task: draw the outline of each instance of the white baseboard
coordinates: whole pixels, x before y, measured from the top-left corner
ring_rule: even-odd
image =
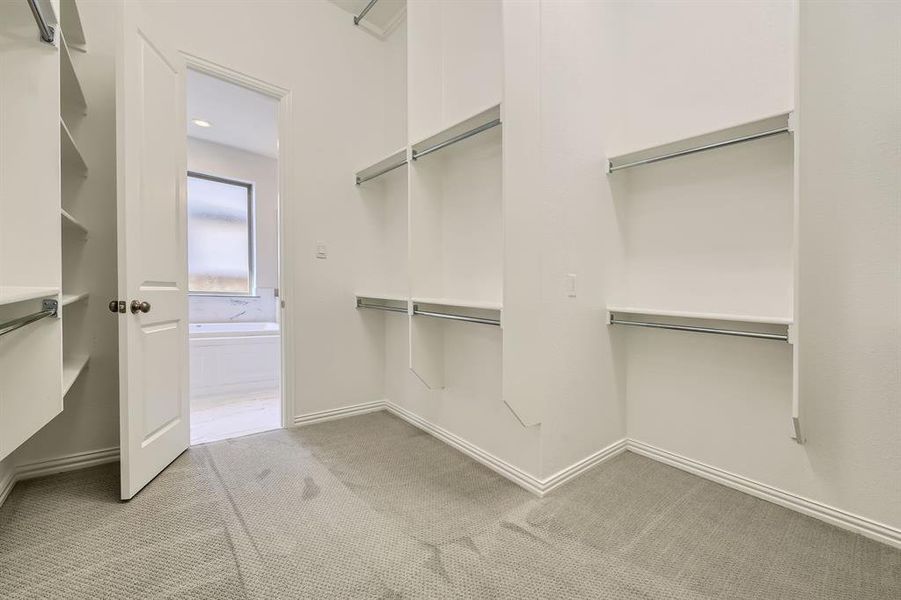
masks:
[[[639,441],[630,439],[627,444],[627,450],[688,472],[731,488],[768,501],[894,547],[901,548],[901,530],[756,481],[653,446]]]
[[[544,490],[542,495],[546,494],[594,467],[626,451],[628,446],[628,439],[622,439],[598,451],[557,472],[553,475],[543,480]]]
[[[5,475],[0,481],[0,507],[1,507],[11,492],[16,482],[15,471],[14,469],[9,469],[5,474]]]
[[[414,413],[387,400],[380,400],[346,407],[301,415],[294,418],[294,425],[305,425],[385,410],[446,443],[497,473],[538,496],[543,496],[595,466],[627,450],[798,512],[897,548],[901,548],[901,530],[753,480],[633,439],[622,439],[542,480],[497,457],[453,433],[429,422]],[[0,480],[0,507],[6,499],[17,481],[41,476],[86,468],[119,460],[119,448],[107,448],[18,465]]]
[[[119,461],[120,454],[119,447],[108,448],[78,453],[17,465],[15,469],[15,481],[20,481],[47,475],[77,470]]]
[[[530,474],[497,457],[451,432],[429,422],[412,412],[389,401],[384,401],[384,407],[389,413],[393,414],[455,448],[466,455],[520,486],[540,496],[544,494],[543,482]]]
[[[623,439],[583,459],[547,478],[541,479],[525,472],[448,431],[389,401],[384,401],[386,410],[443,441],[515,483],[539,496],[543,496],[595,466],[627,450],[748,494],[768,501],[891,546],[901,548],[901,530],[750,479],[653,446],[633,439]]]
[[[43,476],[77,470],[119,461],[120,452],[118,447],[69,454],[63,456],[20,464],[11,469],[6,477],[0,481],[0,505],[1,507],[17,482]]]
[[[546,478],[539,478],[492,454],[449,431],[431,423],[412,412],[389,401],[383,402],[387,411],[441,440],[516,484],[541,497],[587,470],[625,451],[626,447],[626,440],[621,440],[573,464]]]
[[[385,400],[378,400],[345,407],[314,412],[295,416],[293,422],[295,426],[307,425],[379,411],[385,409]]]

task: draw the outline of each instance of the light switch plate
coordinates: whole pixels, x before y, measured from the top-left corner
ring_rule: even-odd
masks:
[[[569,273],[571,274],[567,274],[566,279],[565,285],[566,295],[569,297],[576,297],[576,274]]]
[[[327,246],[323,243],[319,242],[316,246],[316,255],[315,255],[317,259],[327,259],[328,253]]]

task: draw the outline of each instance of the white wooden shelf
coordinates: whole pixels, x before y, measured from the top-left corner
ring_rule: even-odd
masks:
[[[356,309],[366,309],[407,314],[408,310],[408,302],[407,298],[397,295],[383,294],[356,294]]]
[[[466,308],[483,310],[502,311],[502,303],[498,302],[476,301],[454,298],[422,297],[413,297],[412,302],[418,304],[424,304],[454,308]]]
[[[414,316],[419,316],[488,325],[501,326],[502,304],[496,303],[445,298],[427,298],[420,297],[412,299]]]
[[[61,209],[62,225],[66,228],[79,232],[86,237],[88,233],[87,227],[80,222],[64,209]]]
[[[359,292],[355,294],[356,298],[398,302],[408,302],[408,297],[402,294],[382,293],[367,293]]]
[[[60,118],[60,137],[62,161],[63,165],[68,165],[82,175],[86,177],[88,172],[88,166],[76,144],[74,139],[65,122]]]
[[[79,377],[87,367],[89,360],[89,356],[77,356],[65,357],[63,361],[62,381],[63,387],[62,386],[63,396],[65,396]]]
[[[404,19],[406,12],[406,0],[384,0],[376,3],[371,7],[371,11],[366,13],[362,19],[358,19],[358,13],[362,14],[360,9],[368,4],[364,1],[360,7],[348,6],[341,6],[353,15],[353,23],[360,28],[367,30],[381,40],[386,40]]]
[[[89,293],[85,292],[78,294],[69,294],[63,293],[61,297],[61,306],[66,306],[88,299]]]
[[[76,71],[66,39],[65,35],[60,35],[60,75],[61,97],[63,100],[63,105],[69,103],[82,114],[86,114],[87,110],[87,104],[81,84]]]
[[[407,148],[405,147],[392,153],[388,156],[367,167],[356,172],[355,177],[356,184],[359,185],[403,166],[407,164]]]
[[[55,296],[60,292],[59,288],[49,287],[13,286],[0,286],[0,305],[10,304],[38,299],[49,298]]]
[[[61,0],[60,5],[60,22],[67,38],[72,47],[82,52],[86,52],[86,39],[76,0]]]
[[[689,311],[618,305],[613,306],[607,306],[607,312],[614,313],[667,317],[672,318],[719,321],[747,323],[754,323],[776,325],[791,325],[793,321],[791,317],[768,315],[755,315]]]
[[[616,325],[709,334],[762,339],[787,342],[792,343],[792,319],[787,317],[703,312],[695,312],[623,306],[608,306],[606,322],[610,325]],[[711,321],[726,322],[731,324],[725,327],[710,325]],[[622,315],[629,315],[624,319],[619,317]],[[652,321],[646,320],[650,316]]]
[[[669,159],[772,136],[792,131],[791,112],[787,111],[776,115],[752,121],[741,123],[677,140],[668,141],[662,143],[608,156],[607,172],[611,173],[623,169],[657,162]]]
[[[497,104],[491,107],[433,134],[412,145],[412,159],[416,160],[441,149],[490,129],[501,124],[501,105]]]

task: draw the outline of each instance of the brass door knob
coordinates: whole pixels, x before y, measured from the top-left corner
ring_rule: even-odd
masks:
[[[133,315],[139,313],[137,312],[147,313],[150,311],[151,307],[150,303],[143,301],[133,300],[130,305],[130,309]]]

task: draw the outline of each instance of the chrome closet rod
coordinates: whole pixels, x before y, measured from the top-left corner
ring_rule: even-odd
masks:
[[[501,124],[501,120],[498,118],[477,127],[473,129],[460,134],[440,143],[421,151],[413,150],[412,155],[413,160],[414,160],[463,140]]]
[[[427,311],[420,311],[418,307],[414,305],[413,315],[417,315],[429,317],[446,319],[467,322],[490,325],[500,326],[500,320],[461,315],[457,315],[446,313]]]
[[[689,155],[695,153],[736,144],[767,137],[783,133],[787,133],[791,130],[786,126],[780,128],[713,143],[670,153],[616,166],[613,165],[612,161],[608,161],[610,172],[641,165],[649,164],[681,156]]]
[[[39,29],[41,40],[47,43],[53,43],[55,34],[54,28],[50,25],[48,25],[40,9],[37,4],[37,0],[27,0],[29,6]]]
[[[29,324],[48,317],[56,316],[58,309],[58,304],[56,300],[44,300],[42,310],[38,312],[34,313],[0,324],[0,336],[4,335],[21,328]]]
[[[788,342],[788,334],[779,334],[737,330],[679,325],[661,323],[637,321],[620,320],[611,315],[610,324],[661,329],[722,335],[764,339]]]
[[[365,16],[371,9],[375,5],[378,0],[370,0],[366,7],[362,10],[360,14],[354,17],[354,25],[359,25],[359,24]]]
[[[379,310],[393,312],[399,312],[406,313],[407,309],[405,308],[382,305],[368,304],[358,301],[357,304],[357,308]]]
[[[407,160],[405,156],[402,162],[389,166],[382,170],[378,172],[363,178],[356,176],[356,184],[359,185],[364,182],[368,181],[391,171],[407,164]]]

